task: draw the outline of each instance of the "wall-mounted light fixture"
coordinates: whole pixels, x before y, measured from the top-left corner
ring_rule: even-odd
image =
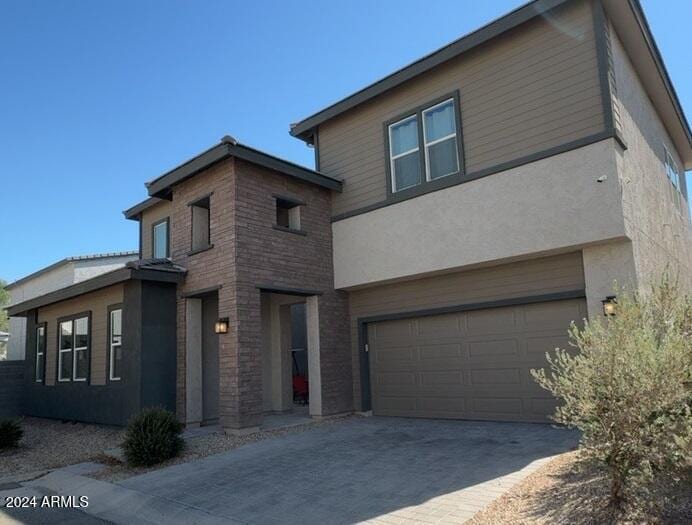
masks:
[[[615,316],[617,309],[617,301],[616,296],[607,296],[602,302],[604,315],[608,317]]]
[[[218,334],[224,334],[228,333],[229,327],[229,318],[225,317],[227,318],[220,318],[216,321],[215,326],[215,333]]]

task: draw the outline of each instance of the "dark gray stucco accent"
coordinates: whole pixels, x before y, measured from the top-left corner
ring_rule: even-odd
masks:
[[[117,381],[107,381],[103,386],[86,383],[65,383],[46,385],[33,381],[36,315],[29,315],[27,322],[27,340],[25,364],[25,415],[65,420],[117,425],[125,425],[130,417],[146,407],[160,406],[175,412],[176,364],[176,285],[169,283],[135,280],[129,280],[124,285],[123,318],[123,355],[121,379]],[[106,349],[108,361],[108,345]]]
[[[431,53],[374,83],[291,126],[290,134],[308,142],[313,129],[320,124],[397,86],[477,46],[564,3],[569,0],[535,0],[517,8],[511,12],[468,34],[442,48]]]
[[[361,385],[361,411],[367,411],[372,409],[369,354],[366,350],[367,338],[367,327],[368,323],[411,318],[494,308],[523,305],[582,298],[586,297],[585,290],[580,289],[556,293],[528,296],[491,301],[461,304],[452,306],[393,313],[357,318],[358,329],[359,361]]]
[[[20,360],[18,361],[13,360],[11,361],[0,361],[0,419],[5,418],[14,418],[22,415],[24,411],[23,406],[26,368],[25,361]]]
[[[271,285],[258,285],[255,287],[262,292],[301,296],[308,296],[323,295],[323,292],[318,290],[314,290],[284,287]]]
[[[609,74],[608,44],[606,40],[608,37],[606,25],[606,19],[602,4],[600,0],[596,0],[592,2],[592,11],[597,61],[603,113],[606,131],[610,132],[614,137],[616,136],[613,112],[613,104]]]
[[[130,392],[126,382],[103,385],[91,385],[87,383],[74,383],[70,382],[52,385],[47,385],[33,381],[35,357],[34,351],[36,326],[35,314],[27,317],[26,351],[25,355],[26,371],[24,406],[24,415],[72,421],[118,425],[124,425],[132,409],[129,397]],[[133,353],[124,353],[124,369],[131,367],[130,361],[134,358]]]
[[[341,181],[327,176],[318,172],[238,143],[229,139],[224,138],[222,142],[205,151],[199,155],[147,184],[149,195],[153,197],[163,197],[170,191],[171,187],[189,178],[223,160],[230,157],[235,157],[279,172],[292,177],[335,191],[341,191],[342,187]]]
[[[176,324],[176,286],[159,282],[145,281],[132,281],[133,286],[139,285],[142,289],[141,300],[141,316],[140,321],[141,331],[140,354],[140,408],[158,406],[176,412],[176,375],[177,371]]]
[[[429,193],[475,180],[520,166],[592,144],[607,139],[614,138],[612,131],[605,130],[598,133],[522,157],[473,172],[464,174],[459,177],[438,179],[427,184],[412,188],[416,191],[391,194],[383,201],[334,216],[330,221],[335,222],[375,210]]]

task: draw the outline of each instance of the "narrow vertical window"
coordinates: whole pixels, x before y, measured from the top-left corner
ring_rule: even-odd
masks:
[[[36,345],[35,368],[35,381],[41,384],[44,380],[45,362],[46,340],[46,328],[44,324],[36,328]]]
[[[450,99],[428,109],[423,112],[424,136],[427,180],[432,180],[459,172],[459,163],[457,147],[456,119],[454,107],[454,100]]]
[[[418,129],[418,120],[415,114],[389,126],[390,160],[390,166],[392,177],[392,191],[398,191],[415,186],[421,183],[421,172]]]
[[[115,381],[121,379],[122,361],[122,309],[115,309],[110,311],[109,336],[110,362],[110,380]]]
[[[73,323],[71,320],[59,323],[59,337],[58,360],[58,380],[62,382],[71,380],[72,364],[73,336]]]
[[[192,228],[192,237],[191,250],[194,251],[202,250],[211,247],[210,238],[210,197],[208,196],[191,204],[190,205],[192,217],[191,216]]]
[[[152,241],[153,245],[152,254],[153,258],[160,259],[169,257],[169,222],[167,218],[152,225]]]
[[[88,376],[88,317],[82,317],[74,320],[74,347],[73,370],[73,381],[86,381]]]
[[[668,148],[664,145],[665,155],[665,168],[666,174],[673,186],[679,191],[681,187],[680,182],[680,172],[676,162],[675,161]]]
[[[89,316],[82,316],[71,319],[60,321],[58,325],[58,381],[61,382],[73,381],[78,382],[84,382],[88,380],[89,358]]]

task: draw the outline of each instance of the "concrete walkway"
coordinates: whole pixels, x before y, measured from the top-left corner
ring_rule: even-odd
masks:
[[[158,523],[347,524],[365,522],[382,524],[411,523],[459,524],[465,521],[553,456],[576,446],[578,436],[573,432],[544,425],[355,417],[294,434],[251,444],[214,456],[130,478],[116,485],[92,480],[69,472],[56,472],[32,482],[33,486],[63,494],[90,495],[89,514],[116,523]]]

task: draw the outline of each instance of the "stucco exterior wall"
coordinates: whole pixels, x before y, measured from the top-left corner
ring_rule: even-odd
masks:
[[[675,158],[679,167],[683,165],[663,124],[645,91],[615,31],[611,29],[612,60],[616,85],[615,102],[618,107],[627,150],[617,149],[617,166],[623,189],[623,208],[626,235],[631,239],[636,274],[640,287],[647,288],[651,282],[657,280],[668,265],[674,274],[678,277],[681,288],[692,292],[692,234],[688,206],[683,193],[677,191],[666,177],[664,159],[664,144]]]
[[[609,139],[476,180],[333,223],[335,278],[335,288],[349,288],[490,263],[562,251],[624,238],[626,234],[621,207],[621,190],[617,175],[614,140]]]

